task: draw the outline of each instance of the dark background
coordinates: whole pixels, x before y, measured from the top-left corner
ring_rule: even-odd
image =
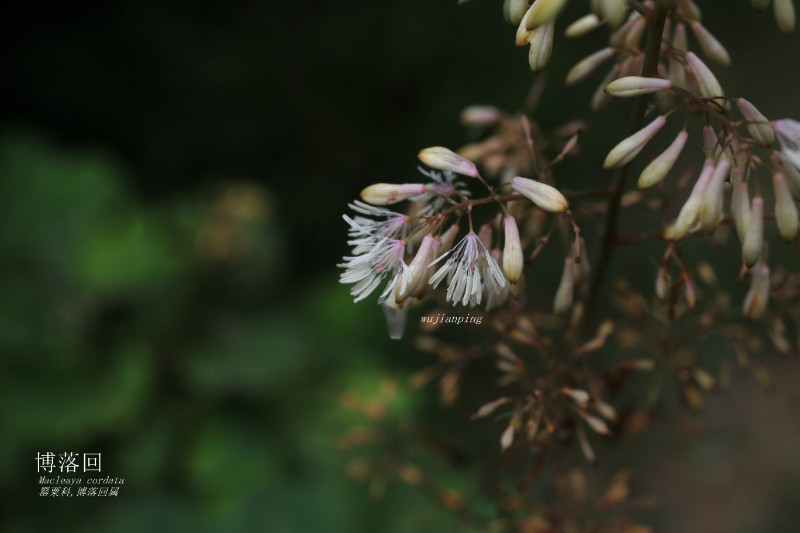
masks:
[[[514,29],[503,23],[499,1],[477,0],[459,9],[454,1],[409,0],[402,2],[105,2],[60,3],[4,2],[0,8],[0,39],[3,55],[0,137],[0,457],[1,522],[8,531],[35,531],[58,526],[78,530],[404,531],[466,528],[411,487],[391,483],[382,498],[370,498],[368,487],[345,477],[346,458],[331,442],[356,422],[334,401],[344,389],[374,395],[382,380],[393,379],[405,394],[399,416],[413,416],[438,427],[446,440],[475,440],[468,448],[494,454],[499,425],[474,425],[465,419],[487,396],[477,391],[454,411],[441,411],[431,390],[407,391],[407,377],[430,360],[407,343],[387,343],[379,309],[370,301],[353,304],[334,267],[346,249],[342,213],[361,188],[376,181],[413,181],[418,149],[435,144],[457,147],[469,139],[458,123],[458,112],[471,103],[490,103],[511,111],[520,107],[532,83],[526,51],[513,48]],[[708,431],[693,441],[666,428],[616,444],[608,463],[645,470],[643,490],[664,497],[666,509],[650,516],[666,531],[785,531],[798,504],[795,488],[800,477],[795,360],[775,360],[780,396],[767,398],[751,381],[711,399],[702,418]],[[729,48],[735,66],[716,70],[730,93],[747,95],[768,117],[800,117],[797,37],[789,41],[779,34],[769,13],[757,15],[743,2],[702,2],[707,24]],[[563,165],[566,187],[606,181],[596,164],[627,123],[628,106],[621,102],[593,117],[587,101],[601,74],[579,88],[564,90],[561,81],[571,64],[606,43],[603,30],[575,42],[558,38],[538,119],[546,131],[574,118],[592,118],[582,158]],[[126,478],[118,499],[85,501],[38,497],[35,454],[47,451],[104,452],[104,474]],[[440,477],[459,491],[481,493],[473,481],[484,460],[474,457],[460,465],[442,465]],[[651,279],[647,259],[633,252],[618,259],[648,288]],[[586,8],[574,1],[561,21],[572,21]]]

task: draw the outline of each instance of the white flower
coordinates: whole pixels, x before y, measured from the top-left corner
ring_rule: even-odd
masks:
[[[418,167],[419,172],[434,182],[426,184],[425,188],[426,192],[417,199],[426,205],[418,214],[433,214],[438,212],[448,205],[446,198],[449,198],[457,194],[465,197],[471,195],[463,182],[457,180],[457,174],[449,170],[442,171],[430,170]]]
[[[384,237],[395,239],[402,239],[407,236],[409,229],[409,216],[383,208],[372,206],[357,200],[347,206],[357,213],[378,218],[377,220],[363,216],[355,216],[351,218],[347,215],[343,215],[343,219],[349,224],[348,236],[352,239],[347,243],[354,247],[354,254],[362,253],[358,248],[361,244],[371,245],[376,238]]]
[[[347,269],[340,277],[340,284],[355,283],[350,292],[357,302],[367,297],[381,282],[387,274],[394,275],[379,298],[379,302],[383,302],[399,282],[401,292],[405,291],[406,285],[411,282],[411,273],[404,261],[404,256],[406,245],[405,241],[397,239],[391,239],[383,237],[373,241],[371,248],[365,244],[361,246],[363,254],[343,257],[345,262],[337,266]]]
[[[453,250],[442,255],[432,265],[449,255],[449,260],[430,278],[429,283],[435,288],[443,279],[447,278],[448,290],[445,298],[455,305],[459,303],[473,307],[481,303],[484,282],[488,293],[498,293],[506,284],[505,278],[495,259],[491,256],[475,233],[471,230]]]

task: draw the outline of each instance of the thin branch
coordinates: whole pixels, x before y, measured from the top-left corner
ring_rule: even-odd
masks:
[[[586,310],[583,320],[583,331],[585,335],[589,333],[592,323],[591,318],[599,296],[600,291],[604,283],[607,271],[617,245],[618,225],[622,199],[629,170],[629,163],[618,170],[611,186],[608,211],[606,218],[605,231],[600,256],[590,288],[586,304]],[[651,23],[646,46],[642,75],[646,77],[655,75],[660,57],[662,38],[668,11],[660,1],[657,6]],[[629,129],[629,136],[641,129],[646,114],[649,95],[641,95],[635,101]]]

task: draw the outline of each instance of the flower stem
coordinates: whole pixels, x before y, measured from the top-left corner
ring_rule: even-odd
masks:
[[[618,227],[621,203],[630,166],[630,163],[620,168],[615,175],[610,189],[604,236],[601,247],[600,255],[590,287],[583,322],[583,330],[586,335],[592,326],[592,314],[595,307],[617,244]],[[668,11],[661,2],[657,2],[654,13],[649,22],[649,29],[642,72],[642,77],[651,77],[656,75],[660,56],[663,33]],[[640,95],[634,103],[629,130],[630,136],[642,128],[650,95]]]

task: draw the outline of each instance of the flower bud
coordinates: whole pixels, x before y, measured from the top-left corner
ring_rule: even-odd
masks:
[[[692,52],[687,52],[686,57],[687,65],[691,70],[698,84],[700,95],[708,98],[724,96],[724,91],[716,78],[708,67]]]
[[[739,98],[736,103],[740,111],[747,122],[747,129],[753,139],[758,145],[769,148],[774,144],[774,132],[772,126],[766,117],[752,104],[743,98]]]
[[[448,230],[443,233],[441,237],[441,245],[438,251],[437,258],[451,249],[457,235],[459,231],[459,226],[456,224],[454,224],[448,228]]]
[[[478,234],[478,238],[487,250],[492,249],[492,230],[489,224],[485,224],[480,227]]]
[[[721,43],[696,19],[690,25],[705,55],[711,59],[725,66],[730,66],[730,57],[727,51]]]
[[[703,231],[711,233],[717,228],[723,216],[723,186],[729,174],[730,168],[729,160],[722,158],[715,168],[707,186],[703,192],[698,210],[698,217]]]
[[[683,277],[684,293],[684,297],[686,301],[687,305],[692,311],[696,310],[697,295],[696,286],[693,278],[690,274],[686,273]]]
[[[792,194],[795,199],[800,199],[800,171],[796,169],[792,161],[787,158],[785,153],[781,152],[780,154],[773,154],[773,160],[781,167],[788,186]]]
[[[716,133],[711,125],[706,125],[703,129],[703,135],[704,151],[707,157],[717,160],[722,152],[722,147],[716,134]]]
[[[603,165],[605,169],[624,166],[632,160],[664,125],[666,123],[666,119],[663,115],[658,117],[649,124],[634,134],[622,141],[610,151]]]
[[[554,33],[554,20],[535,29],[531,34],[529,40],[530,45],[529,54],[529,63],[531,70],[535,73],[541,72],[548,63],[552,53]]]
[[[769,267],[764,261],[760,261],[752,271],[751,285],[743,304],[743,313],[746,319],[751,321],[756,320],[762,317],[766,311],[769,299],[770,285],[770,271]]]
[[[534,29],[553,21],[559,12],[564,6],[566,0],[536,0],[531,7],[531,12],[527,21],[527,29]]]
[[[509,22],[512,24],[517,25],[521,22],[525,14],[528,10],[528,0],[510,0],[508,8],[509,10],[508,14],[509,18]]]
[[[669,232],[669,239],[674,240],[680,240],[693,230],[698,221],[699,210],[701,198],[712,176],[715,166],[713,160],[706,159],[700,175],[691,192],[689,197],[682,207],[676,220],[674,225]]]
[[[517,283],[522,273],[523,265],[523,256],[519,233],[515,218],[509,215],[505,217],[505,243],[503,251],[502,260],[503,270],[506,277],[511,283]]]
[[[495,106],[487,106],[475,105],[465,108],[462,112],[460,117],[462,125],[469,126],[486,126],[495,124],[500,119],[500,111]]]
[[[751,214],[750,209],[751,204],[749,194],[748,183],[741,178],[741,169],[734,169],[733,187],[731,205],[731,213],[740,242],[744,242],[747,228],[749,224]],[[737,173],[739,176],[737,180]]]
[[[612,100],[611,96],[605,92],[605,87],[611,82],[619,77],[622,70],[621,63],[616,63],[608,73],[592,95],[591,106],[592,111],[597,112],[606,107]]]
[[[609,23],[613,27],[618,27],[624,19],[628,7],[627,0],[601,0],[600,5],[601,14]]]
[[[585,79],[592,74],[598,66],[613,56],[616,52],[613,48],[607,47],[588,56],[572,67],[567,76],[566,81],[566,85],[573,85]]]
[[[627,76],[629,77],[620,78],[606,85],[605,91],[612,96],[619,97],[632,97],[656,92],[672,88],[672,84],[670,80],[658,78],[652,78],[636,76]]]
[[[652,161],[642,172],[638,180],[637,186],[641,189],[650,187],[662,181],[674,165],[685,145],[689,134],[683,129],[676,137],[672,144],[661,154]]]
[[[460,156],[447,148],[435,146],[424,149],[418,153],[418,157],[424,164],[434,169],[449,171],[472,177],[478,176],[478,171],[475,165],[470,161]]]
[[[593,14],[588,14],[569,25],[565,32],[565,36],[569,38],[575,38],[584,35],[602,25],[603,22],[597,15]]]
[[[790,242],[794,240],[798,231],[798,211],[784,176],[779,173],[773,174],[773,187],[775,199],[775,216],[778,229],[782,237],[786,242]]]
[[[568,208],[568,203],[565,197],[555,188],[549,185],[529,179],[521,177],[514,177],[512,180],[512,189],[526,197],[543,210],[551,212],[565,212]]]
[[[407,299],[416,295],[420,289],[427,285],[428,281],[432,272],[428,267],[432,261],[436,258],[436,251],[442,242],[428,233],[423,239],[414,258],[408,267],[411,274],[411,282],[405,285],[404,291],[401,283],[395,285],[395,299],[396,303],[401,304]]]
[[[672,283],[670,274],[668,268],[661,266],[657,273],[655,287],[656,295],[659,301],[664,302],[668,300],[670,288]]]
[[[574,283],[578,285],[589,278],[591,268],[586,251],[584,238],[576,236],[573,242],[573,249],[572,251],[574,259]]]
[[[794,32],[796,21],[795,9],[792,0],[775,0],[774,6],[776,21],[781,32],[788,36]]]
[[[362,190],[360,194],[361,199],[368,204],[377,205],[387,205],[399,202],[426,193],[425,184],[396,184],[378,183],[369,186]]]
[[[763,198],[759,196],[752,199],[751,208],[751,212],[742,247],[743,257],[744,264],[749,268],[753,267],[757,263],[762,251],[763,239]]]
[[[574,263],[572,257],[567,257],[564,263],[564,267],[561,280],[554,299],[554,313],[561,314],[567,311],[572,305],[574,286]]]
[[[679,0],[678,8],[677,11],[679,15],[693,21],[702,19],[702,14],[699,8],[693,0]]]

